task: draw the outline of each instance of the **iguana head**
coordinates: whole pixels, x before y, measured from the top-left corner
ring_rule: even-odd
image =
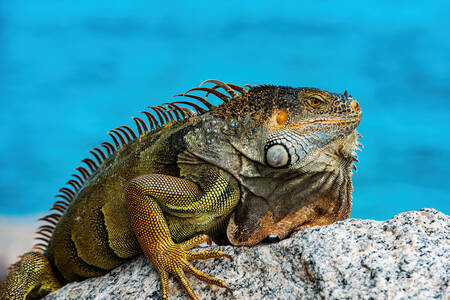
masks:
[[[227,234],[229,240],[236,245],[254,245],[270,235],[282,239],[293,231],[315,225],[323,225],[347,218],[350,214],[352,198],[352,184],[351,179],[353,163],[356,159],[355,151],[359,143],[356,128],[360,122],[362,113],[357,101],[346,92],[342,94],[332,93],[314,88],[296,88],[264,85],[253,87],[234,96],[207,114],[202,116],[202,121],[197,133],[193,133],[189,139],[196,150],[196,156],[229,172],[239,181],[241,188],[241,202],[234,212],[228,225]]]
[[[350,159],[356,146],[355,129],[360,123],[362,113],[357,101],[345,91],[344,94],[331,93],[314,88],[298,88],[267,86],[259,86],[250,89],[247,93],[218,107],[214,114],[218,117],[228,121],[228,125],[231,129],[228,135],[233,144],[242,154],[251,159],[274,169],[285,169],[312,170],[311,164],[320,162],[319,156],[335,154]]]
[[[295,230],[315,225],[323,225],[350,217],[352,184],[351,180],[353,161],[356,161],[357,138],[356,128],[360,122],[362,113],[357,101],[346,92],[342,94],[332,93],[314,88],[299,88],[268,86],[257,86],[249,89],[247,93],[234,98],[217,109],[214,114],[233,127],[232,133],[227,136],[228,141],[241,156],[234,168],[242,187],[242,201],[231,218],[227,232],[229,240],[236,245],[252,245],[270,236],[283,238]]]
[[[351,147],[346,147],[346,141],[349,134],[353,132],[360,122],[361,112],[358,102],[345,94],[333,94],[316,89],[307,88],[296,90],[292,93],[288,94],[273,112],[268,119],[267,138],[264,149],[264,156],[266,164],[274,168],[289,168],[294,169],[303,168],[309,164],[314,163],[321,151],[341,153],[343,155],[351,156]]]

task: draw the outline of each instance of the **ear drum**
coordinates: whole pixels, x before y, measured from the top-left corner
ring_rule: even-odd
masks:
[[[277,114],[276,118],[277,124],[281,126],[285,124],[288,119],[288,114],[285,110],[281,111]]]

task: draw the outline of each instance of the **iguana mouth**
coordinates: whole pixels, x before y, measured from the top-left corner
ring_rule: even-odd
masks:
[[[360,120],[360,116],[356,117],[355,117],[344,119],[321,119],[310,121],[305,122],[295,125],[291,126],[291,129],[300,128],[298,127],[304,126],[309,124],[318,123],[349,123],[354,121],[358,121]]]

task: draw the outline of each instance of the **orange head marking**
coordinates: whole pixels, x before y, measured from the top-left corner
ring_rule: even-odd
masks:
[[[279,112],[276,117],[277,124],[281,126],[285,124],[288,119],[288,113],[285,111],[283,110]]]

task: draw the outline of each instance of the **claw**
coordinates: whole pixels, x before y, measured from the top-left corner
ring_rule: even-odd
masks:
[[[232,296],[233,294],[233,293],[232,289],[225,285],[222,287],[225,288]]]
[[[223,253],[223,257],[224,257],[230,260],[231,261],[233,261],[233,259],[230,255],[224,254]]]

